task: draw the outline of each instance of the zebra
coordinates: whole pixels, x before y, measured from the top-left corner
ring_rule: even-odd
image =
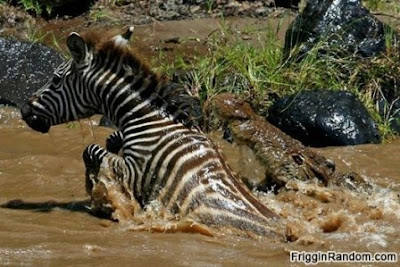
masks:
[[[231,228],[244,235],[264,236],[285,239],[280,217],[257,199],[234,174],[225,161],[221,151],[196,125],[190,115],[190,106],[182,104],[186,101],[179,101],[180,97],[170,97],[175,91],[141,59],[131,49],[128,42],[133,32],[133,27],[129,27],[125,33],[110,37],[96,32],[78,33],[72,32],[65,42],[72,57],[56,69],[51,79],[30,98],[21,109],[23,119],[32,129],[46,134],[51,126],[100,114],[107,116],[118,129],[107,140],[106,149],[96,144],[89,145],[82,154],[86,169],[86,186],[88,194],[96,181],[100,165],[106,157],[118,180],[145,211],[151,201],[158,200],[170,213],[184,216],[189,214],[200,223],[215,229]]]

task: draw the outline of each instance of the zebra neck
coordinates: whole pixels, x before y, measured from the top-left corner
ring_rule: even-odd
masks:
[[[150,113],[158,116],[148,117],[148,120],[158,120],[163,117],[167,118],[169,117],[165,110],[168,104],[159,97],[158,93],[159,89],[162,85],[155,74],[142,75],[144,73],[137,73],[134,75],[127,75],[121,78],[120,78],[115,74],[111,75],[105,82],[105,85],[100,92],[100,103],[103,103],[101,107],[101,112],[106,116],[120,129],[129,122],[138,118],[141,118]]]

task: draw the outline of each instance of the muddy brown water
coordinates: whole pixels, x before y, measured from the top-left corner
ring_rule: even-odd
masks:
[[[298,241],[290,243],[281,243],[269,240],[253,240],[221,233],[214,237],[183,233],[157,233],[130,231],[129,222],[116,223],[90,215],[87,211],[87,199],[84,183],[84,167],[80,156],[86,145],[94,142],[104,145],[107,135],[111,133],[111,129],[96,126],[98,118],[53,127],[49,134],[38,133],[28,128],[20,118],[18,110],[2,107],[0,114],[0,265],[35,265],[40,266],[67,265],[99,265],[160,266],[264,266],[268,264],[288,265],[290,250],[305,251],[323,251],[400,252],[400,235],[398,229],[400,218],[399,209],[400,205],[397,192],[400,188],[400,176],[399,157],[400,139],[389,144],[336,148],[327,148],[319,150],[326,156],[335,159],[340,168],[347,168],[361,173],[374,184],[378,184],[371,195],[346,191],[342,188],[321,188],[312,183],[293,183],[288,186],[293,190],[278,195],[266,194],[258,195],[263,201],[282,216],[284,220],[299,237]],[[242,168],[254,168],[253,157],[246,149],[225,145],[221,142],[233,166],[238,171]]]

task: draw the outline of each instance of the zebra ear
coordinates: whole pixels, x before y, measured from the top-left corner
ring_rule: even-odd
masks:
[[[128,45],[128,43],[133,33],[135,27],[131,26],[129,27],[128,27],[126,31],[122,34],[116,36],[112,38],[112,39],[117,46],[121,46],[122,47]]]
[[[69,50],[74,60],[78,63],[79,63],[83,62],[86,56],[87,51],[86,44],[82,37],[77,33],[76,32],[72,32],[67,39],[66,43]]]

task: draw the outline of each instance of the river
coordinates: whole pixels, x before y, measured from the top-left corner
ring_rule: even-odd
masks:
[[[289,251],[317,251],[400,252],[400,235],[398,228],[400,218],[398,192],[400,188],[400,153],[400,140],[381,145],[365,145],[350,147],[338,147],[319,149],[326,157],[334,159],[339,168],[357,171],[374,184],[373,194],[351,192],[340,188],[322,188],[312,183],[292,182],[292,190],[275,195],[271,193],[258,196],[268,205],[280,214],[291,229],[299,238],[296,242],[284,243],[268,240],[253,240],[222,233],[214,237],[184,233],[156,233],[132,231],[128,221],[119,223],[92,216],[87,212],[88,198],[85,193],[84,170],[81,154],[86,145],[94,142],[104,145],[107,135],[111,133],[112,129],[96,126],[98,118],[53,127],[47,135],[32,131],[21,119],[18,110],[2,107],[0,114],[0,265],[48,266],[61,265],[76,266],[93,265],[104,266],[116,264],[130,266],[263,266],[270,264],[276,266],[289,264]],[[232,165],[243,165],[237,155],[247,158],[245,154],[228,152]],[[241,166],[232,166],[236,169]]]

